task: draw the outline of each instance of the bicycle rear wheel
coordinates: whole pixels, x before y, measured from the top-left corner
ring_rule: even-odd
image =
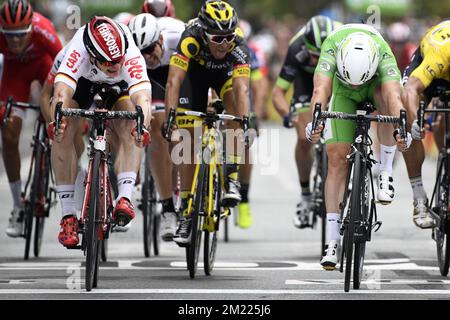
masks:
[[[211,275],[214,265],[216,253],[217,245],[218,232],[220,223],[221,207],[221,189],[220,176],[218,171],[218,167],[216,165],[215,169],[213,187],[214,188],[213,195],[214,202],[213,207],[213,211],[214,225],[215,231],[213,232],[205,231],[204,240],[204,250],[203,254],[204,260],[204,271],[206,275]]]
[[[34,150],[34,158],[33,165],[34,167],[33,172],[33,176],[29,196],[28,200],[25,207],[25,215],[24,220],[25,224],[24,233],[26,241],[25,246],[25,252],[24,259],[28,261],[31,244],[31,238],[33,227],[33,223],[35,207],[38,202],[37,199],[39,188],[41,181],[41,160],[43,151],[41,145],[35,145]]]
[[[92,174],[89,198],[89,205],[88,214],[85,219],[86,245],[86,265],[85,282],[86,290],[90,291],[97,286],[99,251],[98,239],[99,225],[99,211],[101,207],[101,186],[100,182],[101,162],[101,154],[98,150],[94,156],[93,166],[91,170]]]
[[[203,163],[200,166],[199,174],[197,180],[197,185],[195,190],[194,207],[192,214],[191,243],[187,247],[186,251],[187,255],[187,264],[189,272],[190,277],[194,278],[197,270],[198,260],[201,243],[203,219],[202,218],[204,214],[205,194],[207,182],[207,164]]]
[[[108,239],[103,239],[101,242],[101,261],[103,262],[107,262],[108,256]]]
[[[348,212],[348,224],[345,230],[344,240],[343,243],[345,247],[345,256],[346,260],[345,265],[345,270],[344,291],[349,292],[350,288],[351,276],[353,252],[354,239],[355,227],[355,222],[356,218],[360,215],[360,204],[361,183],[360,179],[361,163],[360,155],[357,153],[355,155],[353,167],[353,178],[351,196],[351,201],[350,206]]]
[[[450,221],[447,215],[449,214],[448,209],[450,204],[449,197],[450,188],[448,187],[449,179],[445,173],[444,163],[440,163],[438,167],[437,175],[436,179],[438,180],[435,196],[435,201],[436,205],[439,210],[439,215],[441,220],[439,225],[434,230],[436,243],[438,263],[441,275],[446,276],[448,275],[450,262]],[[438,169],[442,166],[442,170]]]
[[[153,214],[153,225],[154,227],[152,228],[153,240],[153,248],[155,256],[158,256],[159,254],[159,249],[160,235],[160,231],[159,233],[160,227],[161,215],[159,214]]]

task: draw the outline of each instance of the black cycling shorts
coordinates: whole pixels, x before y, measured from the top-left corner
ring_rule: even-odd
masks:
[[[295,77],[293,82],[294,90],[293,96],[291,101],[291,105],[295,105],[297,103],[301,103],[310,102],[312,97],[313,89],[313,74],[307,72],[303,70],[299,70]]]
[[[78,103],[80,109],[88,109],[92,106],[96,92],[95,93],[95,88],[100,86],[82,77],[78,80],[76,90],[72,98],[74,100]],[[104,104],[107,108],[111,110],[114,105],[118,100],[120,98],[128,95],[128,84],[124,81],[122,81],[112,85],[102,84],[102,86],[117,86],[121,88],[121,92],[117,94],[110,94],[104,102]]]

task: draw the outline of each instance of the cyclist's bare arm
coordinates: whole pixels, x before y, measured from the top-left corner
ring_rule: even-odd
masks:
[[[75,92],[73,88],[62,82],[57,82],[55,83],[54,94],[54,98],[52,99],[51,106],[51,110],[50,117],[51,115],[51,120],[54,121],[54,116],[57,102],[61,102],[63,103],[63,107],[66,107],[70,105],[74,92]]]
[[[42,114],[44,118],[47,123],[51,122],[53,118],[51,114],[50,100],[52,91],[53,85],[52,85],[46,81],[41,91],[40,103],[41,111]]]
[[[421,81],[417,77],[411,76],[408,80],[404,87],[402,99],[405,107],[407,111],[407,118],[410,123],[417,118],[417,109],[419,105],[420,96],[425,90],[425,88]]]
[[[320,73],[316,73],[313,78],[314,88],[312,97],[311,102],[311,112],[314,112],[314,107],[317,103],[321,104],[323,110],[325,109],[328,103],[330,97],[332,93],[332,79]]]
[[[132,94],[130,98],[134,105],[137,105],[141,107],[144,115],[144,124],[146,128],[150,128],[151,121],[152,117],[151,110],[152,109],[151,104],[152,103],[151,92],[148,90],[140,90]]]
[[[233,79],[233,91],[235,98],[236,106],[240,113],[239,116],[248,115],[250,111],[250,101],[249,97],[250,79],[249,77],[237,77]]]
[[[404,107],[401,99],[402,89],[401,84],[397,81],[391,80],[386,82],[381,85],[381,92],[382,98],[388,108],[390,116],[397,116],[400,114],[400,110]]]
[[[272,101],[275,109],[281,117],[284,117],[288,115],[290,111],[289,104],[285,96],[287,91],[280,87],[276,85],[275,85],[272,91],[273,96],[272,97]]]
[[[186,71],[176,66],[171,65],[169,68],[169,73],[167,82],[166,87],[165,99],[166,111],[166,115],[168,115],[171,108],[176,108],[178,105],[180,90],[181,85],[186,76]]]

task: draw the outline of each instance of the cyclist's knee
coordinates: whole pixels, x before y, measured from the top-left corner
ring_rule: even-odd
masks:
[[[340,172],[344,171],[344,173],[347,167],[348,163],[347,162],[346,156],[348,153],[348,146],[345,144],[333,144],[327,146],[328,166],[328,171],[331,172]]]

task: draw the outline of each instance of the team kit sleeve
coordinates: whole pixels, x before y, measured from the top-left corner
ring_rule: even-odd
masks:
[[[294,46],[291,44],[288,49],[288,51],[283,65],[281,69],[278,77],[275,85],[287,91],[291,84],[294,80],[301,66],[297,59],[295,58],[296,54]]]
[[[444,61],[441,56],[437,54],[433,51],[429,51],[425,56],[421,64],[411,73],[410,77],[416,77],[421,81],[425,88],[429,86],[434,79],[444,78],[446,73],[448,74],[449,70],[449,66],[448,62]]]
[[[200,44],[198,40],[193,36],[192,36],[190,31],[187,28],[183,33],[178,44],[176,52],[172,56],[170,60],[170,65],[178,67],[186,72],[188,71],[190,59],[196,57],[200,51]]]
[[[234,48],[232,53],[233,59],[233,69],[232,78],[246,77],[250,78],[251,74],[250,65],[250,55],[248,46],[242,42]]]
[[[334,40],[333,36],[326,39],[323,43],[318,63],[314,73],[319,73],[324,75],[330,78],[333,78],[336,72],[337,68],[336,57],[337,47]]]
[[[384,41],[379,43],[380,49],[380,60],[377,71],[380,77],[382,83],[389,81],[396,81],[401,82],[401,74],[397,62],[393,53],[389,45]]]
[[[128,84],[128,91],[130,96],[137,92],[143,90],[149,90],[151,94],[152,87],[148,77],[145,60],[138,48],[135,46],[130,46],[127,52],[125,62],[122,69],[123,77]]]
[[[78,79],[89,71],[85,66],[90,63],[88,59],[88,54],[85,49],[83,44],[82,37],[83,29],[80,29],[75,35],[73,39],[70,43],[58,69],[55,79],[55,84],[58,82],[62,82],[69,86],[74,90],[76,90]]]

